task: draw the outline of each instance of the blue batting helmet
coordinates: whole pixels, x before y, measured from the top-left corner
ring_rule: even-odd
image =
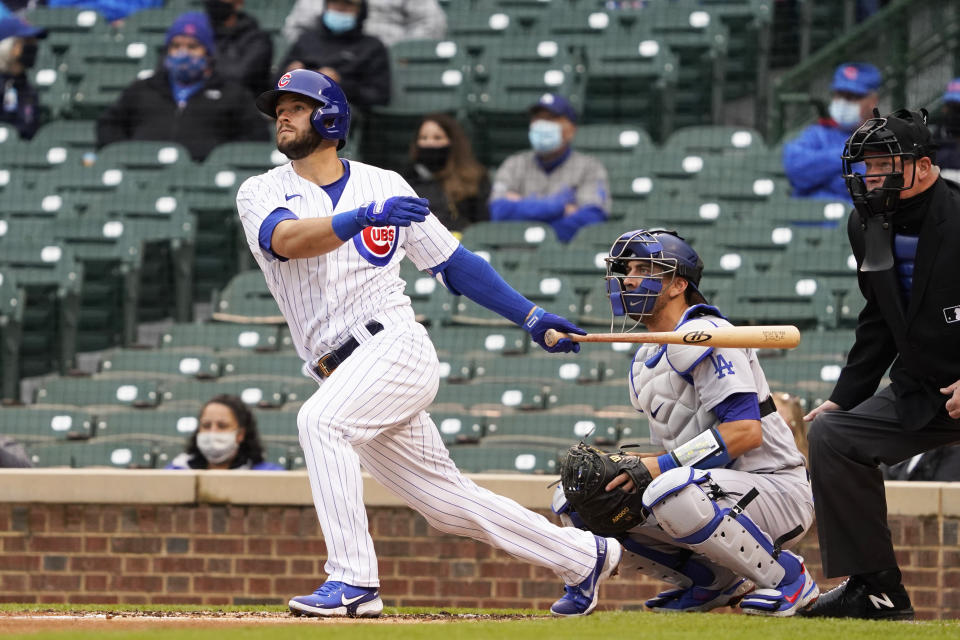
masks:
[[[338,84],[324,74],[306,69],[297,69],[283,74],[277,82],[276,88],[262,93],[256,98],[256,105],[259,110],[272,118],[276,118],[276,104],[282,94],[289,93],[303,95],[319,103],[310,116],[314,128],[322,138],[339,140],[338,150],[344,147],[350,125],[350,109],[346,96]]]
[[[611,305],[614,316],[631,315],[640,318],[651,315],[656,300],[663,288],[663,280],[671,278],[675,274],[687,280],[689,286],[702,298],[698,288],[704,266],[702,260],[684,239],[672,231],[639,229],[627,232],[618,237],[605,260],[607,265],[606,283]],[[625,289],[624,278],[628,274],[631,262],[647,261],[649,266],[639,285],[633,289]]]

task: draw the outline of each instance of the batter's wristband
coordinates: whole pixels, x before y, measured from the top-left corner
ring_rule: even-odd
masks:
[[[524,322],[524,327],[529,333],[535,325],[536,325],[546,312],[543,308],[536,306],[528,315]]]
[[[349,211],[334,215],[331,220],[332,229],[336,236],[342,241],[346,241],[361,232],[366,227],[357,220],[359,209]]]

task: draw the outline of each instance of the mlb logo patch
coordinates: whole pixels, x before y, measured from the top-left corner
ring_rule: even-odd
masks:
[[[946,308],[943,309],[944,316],[947,323],[953,323],[960,322],[960,305]]]
[[[363,258],[375,266],[385,266],[390,262],[397,248],[399,237],[399,227],[389,226],[391,227],[367,227],[353,238],[354,245]]]

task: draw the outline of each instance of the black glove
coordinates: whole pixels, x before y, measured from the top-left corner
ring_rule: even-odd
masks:
[[[620,452],[609,454],[581,442],[568,450],[560,464],[561,485],[568,502],[591,532],[601,535],[614,535],[626,532],[644,521],[647,513],[642,504],[642,493],[652,481],[652,476],[639,457]],[[606,485],[622,473],[627,473],[636,488],[632,492],[627,492],[618,487],[606,492]]]

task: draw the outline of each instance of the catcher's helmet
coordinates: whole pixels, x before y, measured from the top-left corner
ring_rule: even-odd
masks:
[[[618,316],[628,315],[638,319],[651,314],[656,300],[663,288],[663,280],[671,278],[675,274],[686,279],[690,288],[703,299],[698,288],[704,265],[699,256],[685,240],[673,231],[640,229],[623,233],[613,244],[605,261],[607,265],[606,282],[613,315]],[[630,263],[639,260],[649,261],[651,268],[635,289],[625,289],[624,280],[629,270]]]
[[[894,212],[900,197],[900,192],[912,188],[915,178],[915,172],[910,178],[910,184],[905,184],[903,168],[904,159],[918,160],[923,157],[928,157],[935,161],[937,147],[926,124],[928,115],[926,110],[912,111],[902,109],[882,117],[875,108],[874,116],[863,123],[846,141],[842,157],[844,179],[855,205],[870,215],[876,215]],[[872,189],[868,189],[865,178],[883,178],[882,184]],[[890,159],[887,168],[879,170],[874,167],[882,166],[884,157]],[[866,167],[864,163],[868,157],[873,168]]]
[[[262,93],[256,98],[256,105],[259,110],[272,118],[276,118],[276,105],[279,97],[285,93],[292,93],[305,96],[319,103],[310,116],[314,128],[322,138],[338,140],[338,150],[344,147],[350,125],[350,108],[345,95],[337,83],[324,74],[306,69],[298,69],[283,74],[277,82],[276,88]]]

